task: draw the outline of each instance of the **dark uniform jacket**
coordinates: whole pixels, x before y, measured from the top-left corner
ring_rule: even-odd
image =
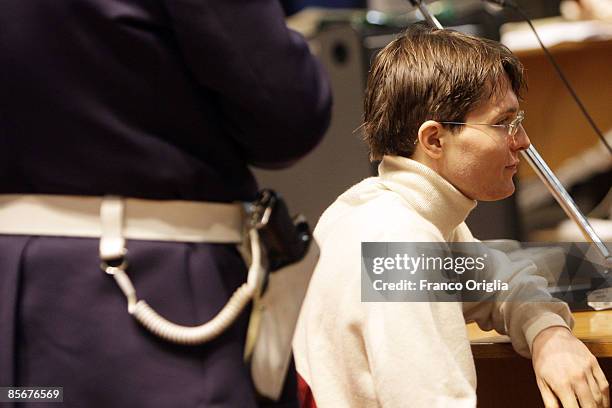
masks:
[[[130,197],[228,202],[253,199],[258,188],[247,165],[276,168],[288,165],[314,148],[328,126],[331,100],[328,81],[301,36],[287,29],[279,5],[272,0],[3,0],[0,4],[0,193],[95,195],[115,194]],[[63,386],[65,406],[170,407],[248,407],[256,405],[251,380],[242,360],[247,314],[216,341],[199,347],[173,346],[147,333],[127,314],[125,300],[114,281],[99,269],[97,239],[0,235],[0,385]],[[180,324],[195,325],[211,319],[245,278],[245,266],[234,247],[226,245],[128,241],[130,274],[139,295],[166,317]]]

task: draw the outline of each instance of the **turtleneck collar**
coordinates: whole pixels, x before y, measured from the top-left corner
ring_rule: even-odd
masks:
[[[467,197],[432,169],[414,160],[398,156],[384,156],[378,168],[380,180],[386,187],[402,196],[418,213],[437,227],[447,240],[452,233],[467,217],[477,204],[474,200]]]

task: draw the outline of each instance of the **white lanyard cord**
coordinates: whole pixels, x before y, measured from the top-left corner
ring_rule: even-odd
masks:
[[[100,245],[103,262],[101,267],[106,273],[112,275],[127,299],[128,305],[128,312],[143,326],[148,330],[161,338],[174,343],[189,345],[203,344],[217,337],[233,323],[243,310],[246,305],[255,297],[260,295],[265,276],[265,270],[262,265],[261,250],[258,232],[255,228],[249,228],[249,235],[252,261],[248,272],[247,281],[236,290],[222,309],[216,316],[207,322],[198,326],[184,326],[173,323],[161,316],[143,300],[138,300],[134,286],[126,273],[127,262],[123,261],[119,266],[109,266],[105,261],[103,247],[109,247],[108,243],[112,241],[113,253],[125,255],[125,248],[117,249],[117,243],[123,241],[120,234],[121,224],[116,217],[123,217],[121,209],[121,199],[113,197],[103,201],[101,212],[102,223],[112,227],[104,228]],[[108,255],[106,259],[118,258]],[[108,234],[104,234],[108,230]]]

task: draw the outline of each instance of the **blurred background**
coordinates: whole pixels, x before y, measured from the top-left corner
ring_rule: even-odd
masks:
[[[311,48],[320,58],[330,74],[334,95],[334,108],[331,126],[324,140],[311,155],[289,170],[272,172],[254,169],[261,187],[273,187],[285,197],[292,211],[305,214],[313,227],[323,211],[341,193],[364,178],[376,175],[376,163],[370,163],[360,130],[363,97],[369,65],[376,53],[410,24],[423,19],[407,0],[332,1],[283,0],[282,5],[287,15],[288,24],[308,38]],[[534,146],[557,175],[604,241],[612,241],[612,157],[592,130],[551,66],[527,25],[516,12],[489,5],[479,0],[443,0],[425,2],[445,27],[501,41],[517,54],[526,67],[529,89],[522,106],[528,115],[524,125]],[[534,22],[535,26],[608,141],[612,144],[612,0],[515,0]],[[476,238],[484,239],[506,238],[527,241],[583,241],[581,233],[568,219],[530,167],[523,160],[516,181],[518,193],[501,202],[479,204],[467,221]]]

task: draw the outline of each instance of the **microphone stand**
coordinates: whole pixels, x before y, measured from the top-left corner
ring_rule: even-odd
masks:
[[[444,28],[434,15],[430,12],[426,5],[420,0],[409,0],[412,5],[418,8],[421,13],[425,19],[430,25],[439,29],[443,29]]]
[[[538,176],[543,182],[570,219],[572,219],[584,235],[585,239],[593,243],[603,258],[606,266],[612,265],[612,256],[609,250],[594,230],[584,215],[577,206],[569,194],[556,176],[537,151],[532,143],[527,149],[521,152],[522,155],[530,165]],[[443,29],[443,27],[437,19],[429,10],[422,0],[409,0],[412,5],[418,8],[428,23],[436,28]]]

